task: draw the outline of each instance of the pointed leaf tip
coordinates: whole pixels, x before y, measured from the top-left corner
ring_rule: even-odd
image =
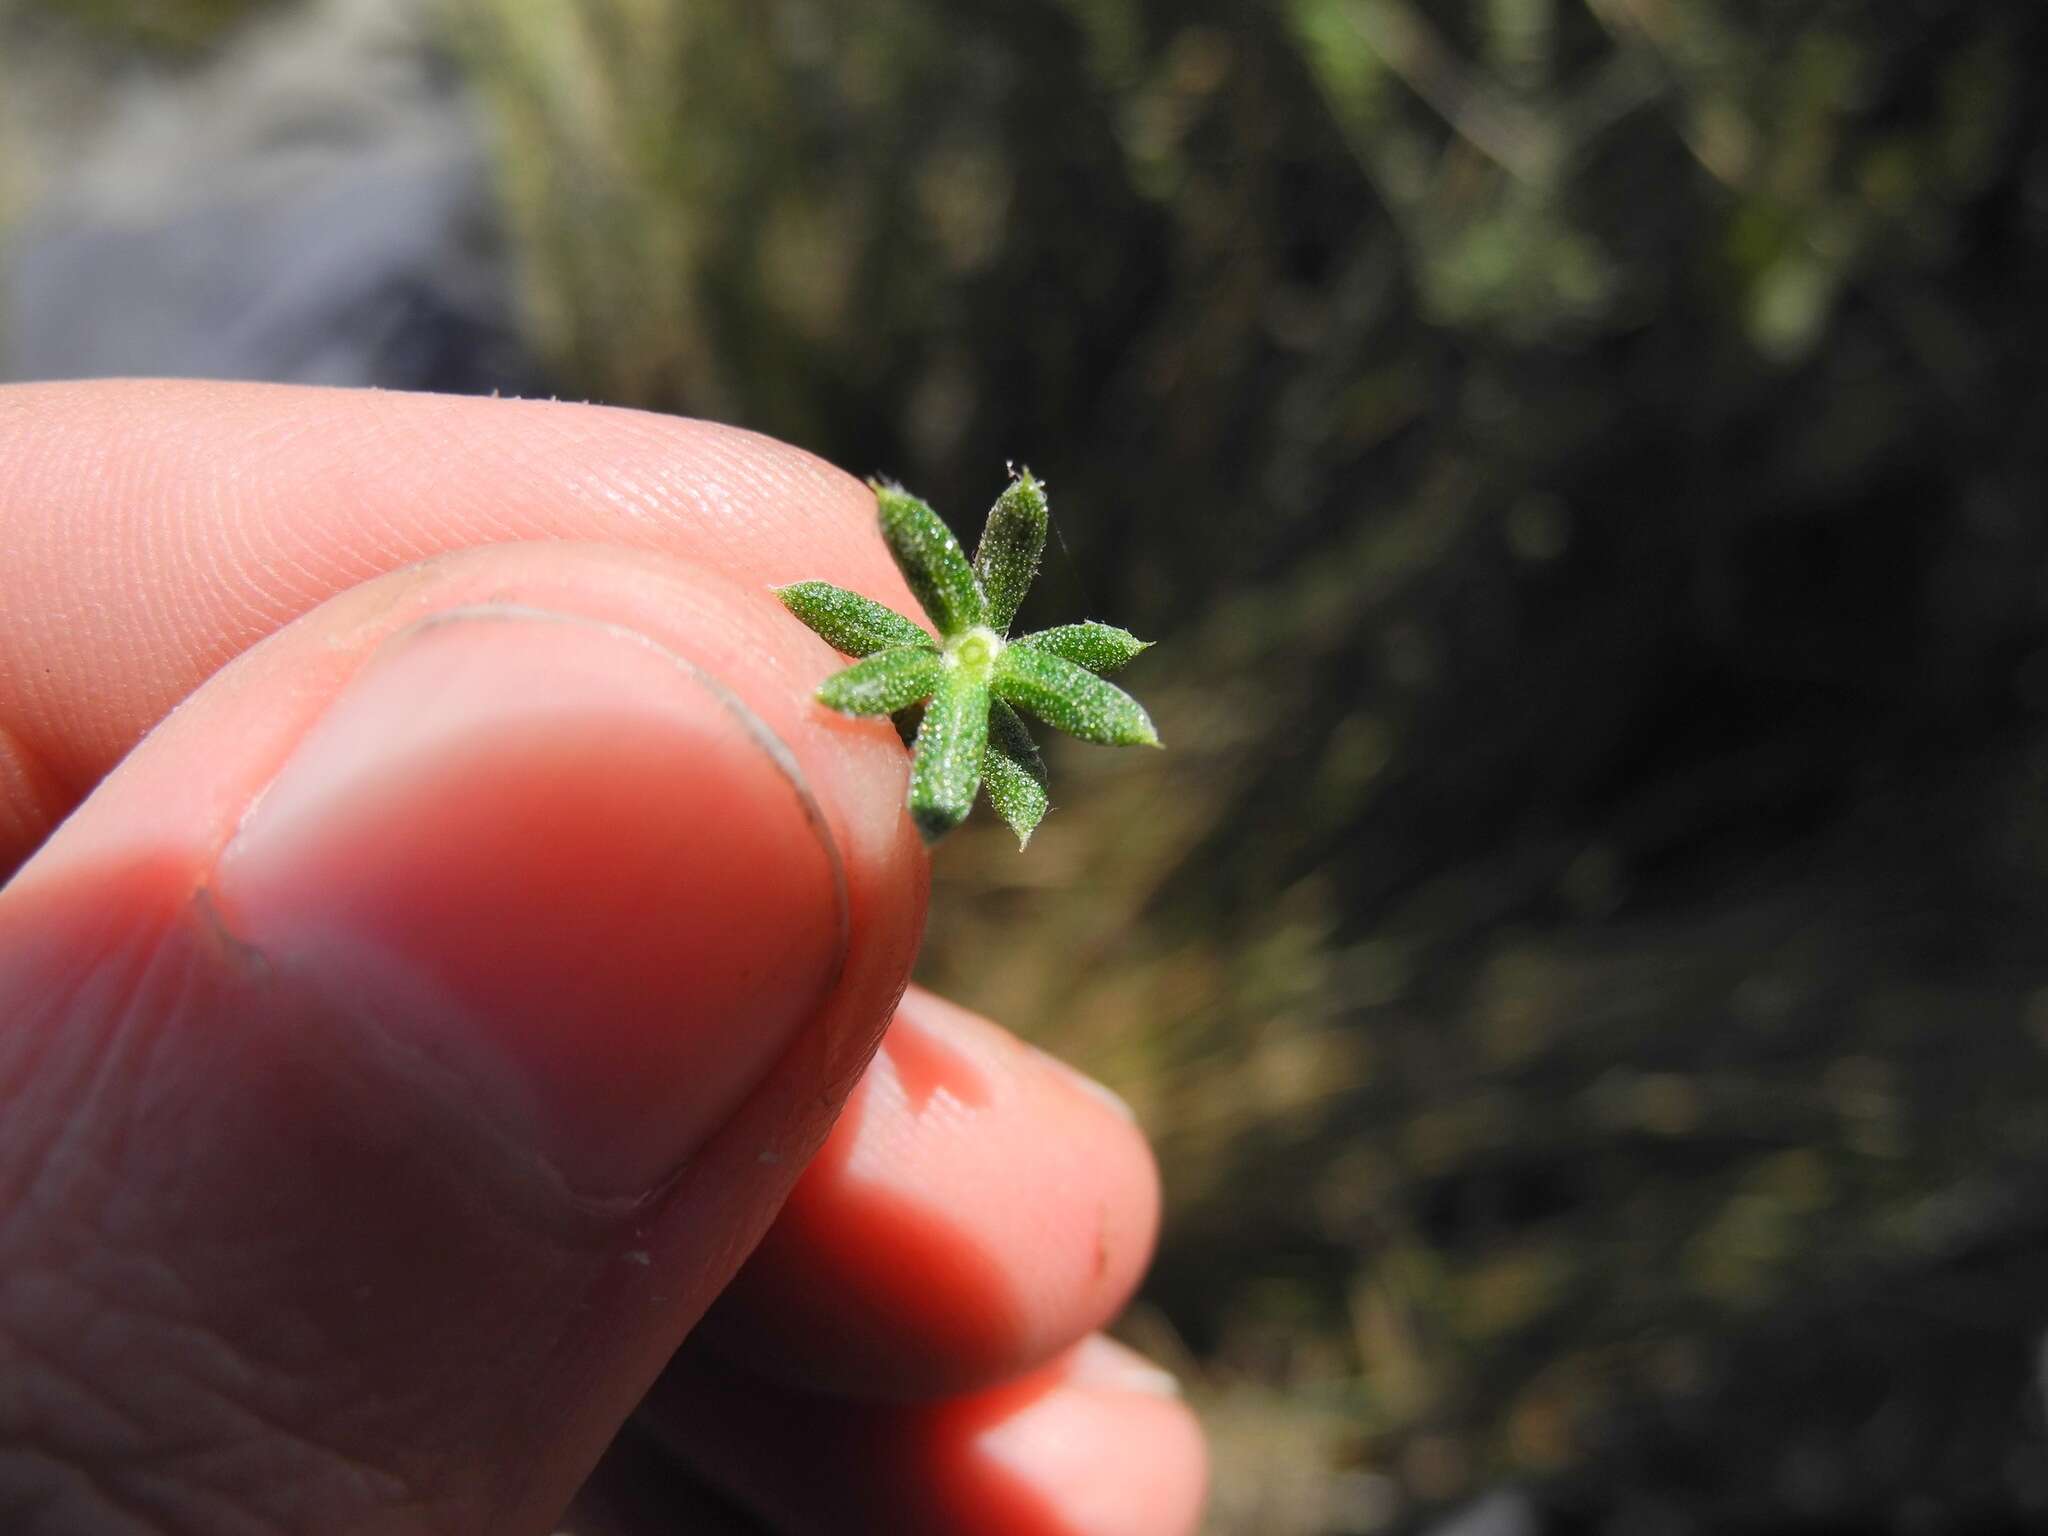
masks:
[[[1042,484],[1026,469],[1016,475],[991,508],[974,558],[974,569],[987,601],[987,624],[1005,634],[1037,574],[1047,534],[1049,513]]]
[[[984,787],[992,806],[1018,837],[1020,850],[1027,846],[1033,832],[1049,808],[1045,764],[1025,725],[1012,708],[1000,699],[991,699],[989,738],[983,765]]]
[[[1054,627],[1021,637],[1015,643],[1045,651],[1100,675],[1117,670],[1150,648],[1151,644],[1118,627],[1093,621]]]
[[[929,505],[892,483],[870,482],[876,494],[880,530],[903,576],[941,635],[948,638],[985,621],[987,606],[980,584],[953,534]]]
[[[896,646],[933,646],[932,636],[917,624],[883,605],[857,593],[821,580],[792,583],[774,589],[781,602],[793,615],[843,654],[859,658]]]
[[[999,698],[1082,740],[1114,746],[1158,745],[1158,734],[1142,705],[1121,689],[1071,661],[1022,643],[1007,647],[998,659],[994,687]]]
[[[957,669],[943,670],[915,740],[907,808],[927,845],[933,844],[968,816],[980,786],[989,728],[990,694],[988,683],[970,681]]]

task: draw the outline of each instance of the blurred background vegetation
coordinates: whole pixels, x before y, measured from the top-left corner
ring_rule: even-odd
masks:
[[[554,391],[739,422],[918,487],[971,533],[1011,458],[1049,480],[1060,539],[1025,622],[1099,614],[1166,642],[1131,674],[1173,751],[1060,755],[1061,803],[1024,860],[979,822],[941,853],[925,978],[1101,1074],[1133,1100],[1162,1150],[1170,1208],[1158,1269],[1127,1330],[1184,1377],[1218,1440],[1217,1533],[1395,1532],[1501,1487],[1471,1518],[1505,1531],[2022,1531],[2048,1521],[2042,1356],[2048,1315],[2048,126],[2048,6],[2027,0],[1087,0],[450,0],[411,9],[487,144],[520,342]],[[47,151],[90,96],[35,97],[23,60],[101,90],[210,69],[272,0],[5,0],[13,209],[66,173]]]

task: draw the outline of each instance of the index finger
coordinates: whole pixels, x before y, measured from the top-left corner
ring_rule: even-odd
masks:
[[[0,877],[15,868],[152,725],[209,676],[250,646],[344,589],[434,555],[490,544],[572,539],[656,551],[717,573],[746,590],[822,576],[911,612],[911,599],[875,532],[872,494],[855,479],[795,449],[730,427],[599,406],[194,381],[102,381],[0,388],[0,690]],[[831,656],[791,623],[792,645],[823,673]]]

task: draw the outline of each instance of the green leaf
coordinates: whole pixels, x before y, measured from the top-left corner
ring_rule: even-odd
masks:
[[[1079,739],[1106,745],[1159,745],[1156,730],[1141,705],[1122,690],[1071,661],[1028,645],[1007,645],[996,662],[994,687],[997,696]]]
[[[1042,786],[1048,785],[1049,777],[1043,757],[1025,722],[1010,705],[999,698],[991,698],[989,736],[991,749],[1000,750],[1019,764],[1035,782]]]
[[[932,645],[931,636],[915,623],[883,605],[854,592],[823,581],[812,580],[776,588],[777,595],[788,610],[840,652],[856,658],[868,656],[891,646]]]
[[[1026,470],[1016,476],[991,508],[974,559],[974,570],[987,601],[987,625],[1005,634],[1037,573],[1047,534],[1048,512],[1042,485]]]
[[[1023,721],[1007,703],[993,698],[989,718],[989,738],[983,761],[983,779],[991,804],[1018,837],[1020,849],[1028,845],[1032,832],[1049,809],[1046,766]]]
[[[1105,674],[1121,668],[1151,646],[1151,642],[1140,641],[1128,631],[1107,624],[1085,622],[1052,628],[1021,637],[1013,643],[1044,651],[1099,674]]]
[[[818,701],[835,710],[852,715],[891,714],[933,694],[945,669],[938,654],[927,647],[900,646],[880,651],[827,678],[817,691]]]
[[[987,602],[959,544],[945,524],[928,505],[899,487],[878,482],[873,484],[882,534],[908,585],[942,635],[948,638],[985,621]]]
[[[958,824],[970,813],[980,783],[989,727],[990,686],[968,680],[956,669],[947,669],[929,703],[914,746],[908,807],[923,839],[929,846]]]

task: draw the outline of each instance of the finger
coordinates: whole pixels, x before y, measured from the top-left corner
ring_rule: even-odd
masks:
[[[775,1536],[752,1518],[706,1488],[643,1435],[629,1428],[610,1448],[559,1522],[555,1536],[671,1536],[684,1531],[690,1536]]]
[[[84,1529],[121,1517],[161,1529],[544,1531],[689,1326],[754,1243],[857,1072],[905,976],[921,918],[923,860],[904,814],[901,747],[810,706],[807,682],[775,658],[791,620],[725,580],[660,557],[558,543],[481,550],[372,582],[317,610],[234,663],[148,736],[0,895],[0,1455],[0,1528],[28,1506]]]
[[[860,1404],[764,1386],[729,1368],[698,1360],[665,1376],[643,1416],[651,1431],[693,1474],[730,1493],[782,1536],[1186,1536],[1199,1522],[1206,1489],[1206,1456],[1200,1432],[1166,1376],[1117,1344],[1096,1337],[1030,1376],[976,1394],[927,1405]]]
[[[329,597],[379,574],[449,551],[524,540],[577,540],[656,552],[727,579],[739,593],[773,605],[767,586],[825,577],[909,613],[916,611],[877,534],[874,497],[861,483],[795,450],[731,428],[601,407],[178,380],[0,387],[0,656],[0,876],[4,876],[160,717],[236,654]],[[834,664],[828,647],[787,618],[783,653],[819,678]]]
[[[1155,1164],[1128,1111],[1115,1097],[989,1022],[914,988],[898,1010],[874,1064],[763,1242],[706,1322],[706,1340],[748,1367],[799,1387],[859,1396],[929,1397],[987,1386],[1035,1368],[1108,1322],[1123,1307],[1149,1260],[1157,1230],[1159,1195]]]

